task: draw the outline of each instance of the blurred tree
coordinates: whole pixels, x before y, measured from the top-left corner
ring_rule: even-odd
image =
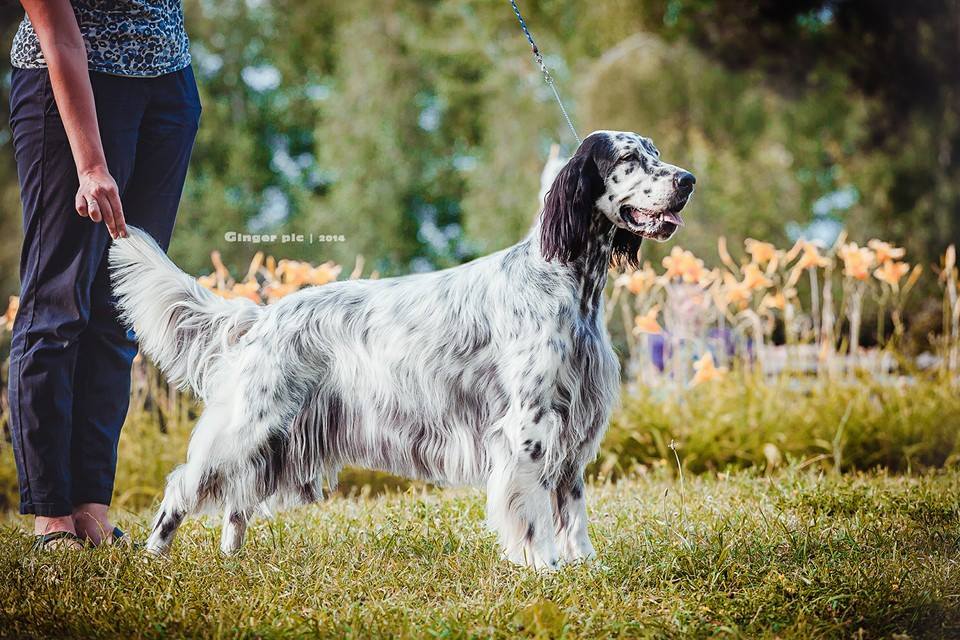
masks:
[[[960,69],[960,5],[954,0],[928,0],[906,3],[895,0],[764,0],[748,3],[731,0],[638,0],[632,3],[646,26],[668,38],[690,42],[733,71],[761,71],[767,83],[789,99],[813,95],[838,107],[837,99],[863,97],[862,133],[838,140],[829,135],[820,139],[823,147],[821,166],[798,166],[796,170],[830,171],[830,187],[854,186],[862,200],[842,222],[859,233],[881,235],[905,244],[915,256],[933,259],[951,242],[960,242]],[[824,120],[826,130],[832,122]]]
[[[258,250],[316,261],[333,258],[349,265],[358,252],[383,273],[449,266],[514,241],[526,232],[536,211],[539,173],[551,143],[560,141],[571,152],[570,139],[507,3],[466,0],[312,1],[186,0],[185,5],[204,110],[172,254],[190,272],[209,270],[209,250],[218,248],[236,271]],[[730,0],[524,0],[521,5],[583,135],[593,128],[629,128],[653,136],[667,158],[699,174],[698,193],[688,213],[688,227],[676,240],[711,256],[718,234],[782,239],[801,233],[829,234],[841,223],[862,239],[873,234],[906,244],[915,257],[930,260],[950,241],[960,241],[960,179],[956,149],[960,136],[957,71],[960,13],[956,1],[763,0],[751,4]],[[19,211],[9,132],[0,136],[0,288],[15,288]],[[249,245],[224,241],[225,231],[271,231],[345,235],[345,243]],[[0,7],[0,30],[8,44],[22,11],[14,2]],[[644,250],[654,258],[663,248],[650,244]],[[0,111],[6,111],[7,79]]]

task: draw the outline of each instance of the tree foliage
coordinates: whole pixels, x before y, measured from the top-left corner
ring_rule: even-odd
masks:
[[[358,253],[383,273],[449,266],[517,240],[536,214],[540,170],[553,142],[572,153],[572,142],[506,2],[423,0],[355,1],[185,0],[204,112],[172,251],[175,259],[194,272],[207,269],[207,253],[216,248],[236,270],[259,248],[280,256],[351,263]],[[698,174],[698,191],[679,241],[701,252],[711,253],[718,235],[784,240],[799,234],[828,234],[842,224],[858,236],[877,235],[906,245],[920,259],[932,259],[948,242],[960,240],[960,179],[956,149],[960,138],[957,73],[959,9],[949,0],[913,3],[818,0],[739,2],[732,0],[541,0],[520,3],[582,134],[598,128],[630,128],[654,137],[666,157]],[[0,234],[0,286],[14,288],[19,215],[9,133],[0,137]],[[226,231],[344,235],[344,242],[258,245],[225,242]],[[0,11],[8,42],[20,14],[15,4]],[[644,250],[654,257],[663,247],[647,245]]]

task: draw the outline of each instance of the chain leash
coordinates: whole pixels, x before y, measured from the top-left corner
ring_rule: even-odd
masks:
[[[554,81],[537,46],[531,33],[529,30],[517,4],[516,0],[509,0],[517,19],[524,34],[531,47],[532,52],[536,62],[539,66],[545,81],[552,91],[557,103],[566,122],[574,138],[579,145],[582,141],[578,134],[564,105]]]

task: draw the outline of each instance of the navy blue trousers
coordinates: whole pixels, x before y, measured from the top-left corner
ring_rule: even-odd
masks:
[[[21,298],[12,336],[9,387],[12,436],[19,480],[21,513],[48,516],[70,515],[75,504],[111,503],[120,431],[128,409],[131,364],[137,350],[134,338],[118,321],[109,284],[106,255],[111,240],[105,225],[78,216],[73,205],[78,185],[77,172],[46,70],[12,70],[10,117],[22,201],[24,238],[20,264]],[[126,221],[149,232],[165,249],[169,244],[200,115],[200,101],[191,68],[154,78],[133,78],[90,72],[102,141],[109,170],[118,184]]]

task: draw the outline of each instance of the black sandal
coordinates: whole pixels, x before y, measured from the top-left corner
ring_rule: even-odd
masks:
[[[116,545],[120,546],[129,547],[135,550],[143,549],[143,544],[138,542],[134,542],[125,532],[118,527],[113,528],[111,541],[106,546],[112,546]]]
[[[53,550],[63,548],[71,548],[77,545],[81,548],[86,544],[78,536],[71,532],[67,531],[58,531],[35,536],[32,548],[34,551],[43,550]],[[59,541],[64,541],[60,544],[54,544]]]

